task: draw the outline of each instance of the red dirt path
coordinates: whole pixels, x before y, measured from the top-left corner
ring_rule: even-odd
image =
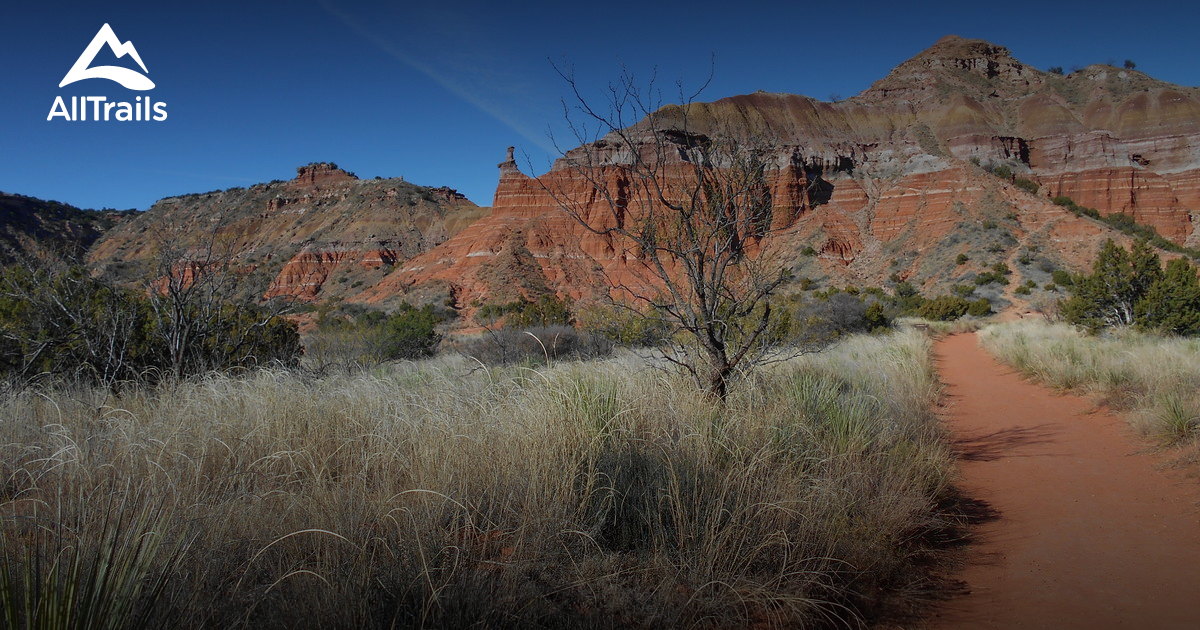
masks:
[[[1148,454],[1122,421],[1079,396],[1062,395],[1024,380],[978,347],[974,333],[943,338],[935,347],[941,377],[947,388],[944,416],[960,455],[963,490],[971,497],[986,502],[997,516],[973,528],[978,540],[969,548],[968,565],[959,577],[965,581],[970,593],[949,600],[932,615],[928,625],[938,628],[1200,628],[1200,483],[1156,470],[1162,459]]]

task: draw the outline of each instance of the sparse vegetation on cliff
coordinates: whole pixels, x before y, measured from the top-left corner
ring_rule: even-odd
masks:
[[[1077,204],[1070,198],[1064,196],[1056,196],[1051,200],[1055,204],[1064,207],[1079,216],[1085,216],[1096,219],[1117,230],[1127,235],[1144,240],[1163,250],[1182,254],[1196,260],[1200,260],[1200,250],[1181,245],[1160,235],[1154,227],[1137,223],[1135,219],[1129,215],[1118,212],[1102,216],[1098,210]]]

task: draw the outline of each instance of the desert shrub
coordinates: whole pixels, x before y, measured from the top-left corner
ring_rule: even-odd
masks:
[[[1195,260],[1200,260],[1200,250],[1183,246],[1160,235],[1154,227],[1137,223],[1133,217],[1124,213],[1114,213],[1103,216],[1095,209],[1078,205],[1070,197],[1058,196],[1051,200],[1056,204],[1065,207],[1077,215],[1089,217],[1100,221],[1121,232],[1137,239],[1141,239],[1160,249],[1177,253],[1183,254]]]
[[[13,265],[0,271],[0,371],[6,378],[24,380],[39,375],[75,379],[110,386],[122,381],[155,381],[170,373],[183,377],[207,372],[256,367],[270,364],[297,365],[302,350],[295,325],[265,309],[250,303],[219,302],[206,306],[181,301],[169,309],[155,309],[146,295],[111,286],[95,279],[80,267],[37,269]],[[179,365],[173,365],[167,343],[175,344]],[[204,334],[183,335],[192,329]]]
[[[476,318],[483,322],[492,322],[502,319],[506,326],[520,328],[568,325],[572,323],[570,304],[554,295],[543,295],[534,300],[522,299],[500,304],[485,303],[476,312]]]
[[[1031,288],[1024,285],[1017,287],[1014,291],[1014,293],[1020,295],[1031,295]]]
[[[1051,282],[1043,285],[1043,289],[1047,291],[1054,292],[1058,290],[1058,286],[1055,283]]]
[[[404,301],[395,313],[388,317],[383,324],[382,351],[386,359],[415,359],[432,355],[442,338],[436,327],[442,320],[435,312],[432,305],[427,304],[418,308]]]
[[[948,321],[957,319],[967,314],[972,302],[958,296],[944,295],[929,300],[916,310],[917,316],[934,321]]]
[[[599,335],[620,346],[633,347],[656,347],[667,341],[671,333],[670,327],[664,318],[641,313],[627,306],[617,305],[594,305],[582,311],[578,318],[578,324],[583,331]]]
[[[992,272],[985,272],[975,276],[974,283],[978,286],[982,286],[995,283],[998,284],[1007,284],[1007,278],[1002,274],[996,274]]]
[[[1013,182],[1015,186],[1023,190],[1032,194],[1037,194],[1040,188],[1039,184],[1029,179],[1017,177]]]
[[[882,303],[873,299],[869,302],[859,295],[846,292],[839,292],[820,298],[802,301],[790,315],[788,324],[789,330],[784,334],[789,338],[807,344],[828,342],[851,334],[866,332],[889,327],[892,323],[885,313]]]
[[[960,285],[954,285],[952,288],[952,293],[960,297],[965,298],[971,297],[975,291],[975,286],[968,284],[964,284]]]
[[[1065,287],[1070,287],[1074,282],[1072,274],[1068,271],[1063,269],[1056,269],[1052,272],[1051,277],[1052,281],[1056,284]]]
[[[358,305],[340,305],[335,312],[321,313],[316,331],[310,334],[306,341],[306,363],[316,369],[334,366],[350,370],[374,367],[389,361],[417,359],[435,354],[442,338],[439,328],[449,317],[448,312],[427,304],[418,307],[404,301],[392,314]]]
[[[889,309],[893,316],[910,315],[916,313],[926,300],[915,287],[909,282],[905,281],[897,284],[889,301]]]
[[[615,343],[603,336],[565,326],[552,326],[526,329],[506,328],[488,331],[474,338],[458,342],[457,347],[458,352],[488,365],[500,365],[517,363],[536,364],[547,361],[588,359],[602,357],[611,353]]]
[[[1048,73],[1059,75],[1064,75],[1064,68],[1061,66],[1053,66],[1048,69]]]
[[[956,261],[956,265],[962,265],[967,263],[970,259],[968,255],[964,253],[957,254]]]
[[[1161,267],[1159,259],[1144,242],[1137,242],[1130,252],[1109,240],[1104,243],[1093,266],[1092,274],[1076,276],[1071,297],[1063,304],[1063,315],[1068,322],[1085,327],[1093,331],[1109,326],[1121,326],[1134,324],[1135,305],[1145,294],[1146,289],[1161,275]]]
[[[801,255],[809,257],[816,256],[818,252],[811,245],[807,245],[800,251]]]
[[[976,300],[970,301],[967,308],[967,315],[975,317],[984,317],[992,313],[992,309],[990,301],[985,298],[980,298]]]

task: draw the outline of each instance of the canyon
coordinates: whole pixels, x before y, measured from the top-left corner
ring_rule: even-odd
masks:
[[[793,94],[756,93],[663,108],[652,114],[660,125],[686,119],[689,133],[767,138],[778,167],[771,173],[772,232],[764,244],[797,277],[828,286],[881,286],[901,278],[936,294],[1001,262],[1016,264],[1016,279],[1042,284],[1054,268],[1077,270],[1089,264],[1104,239],[1130,240],[1110,225],[1052,203],[1061,196],[1106,215],[1122,213],[1182,247],[1200,245],[1195,209],[1200,207],[1200,90],[1159,81],[1135,70],[1095,64],[1063,75],[1021,64],[1005,47],[950,35],[904,63],[857,96],[833,103]],[[167,242],[197,258],[210,254],[215,243],[237,257],[263,298],[286,296],[308,302],[341,301],[388,309],[403,301],[444,303],[468,315],[480,305],[550,295],[579,302],[607,296],[615,284],[644,282],[637,257],[621,239],[591,231],[564,213],[553,191],[587,192],[591,185],[566,156],[541,175],[523,173],[510,153],[499,163],[497,188],[490,208],[480,208],[449,188],[416,186],[398,178],[363,180],[327,162],[301,167],[293,180],[164,199],[144,213],[109,230],[89,249],[88,262],[98,273],[129,282],[146,275]],[[617,182],[621,155],[614,149],[609,173]]]

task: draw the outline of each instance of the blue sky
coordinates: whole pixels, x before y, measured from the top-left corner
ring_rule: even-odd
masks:
[[[356,2],[321,0],[214,2],[198,3],[11,3],[3,12],[0,112],[0,190],[59,200],[84,207],[147,208],[160,197],[290,178],[299,164],[332,160],[362,176],[403,176],[416,184],[454,186],[482,205],[490,204],[503,149],[514,144],[542,169],[550,160],[548,130],[562,135],[560,99],[565,89],[547,59],[565,60],[588,85],[601,86],[625,65],[643,75],[655,67],[665,81],[700,82],[716,55],[716,75],[703,100],[760,90],[799,93],[823,99],[857,94],[895,66],[949,33],[986,39],[1010,48],[1020,60],[1042,68],[1134,59],[1149,75],[1185,85],[1200,86],[1200,12],[1194,3],[1066,2],[825,3],[687,2]],[[107,21],[122,41],[132,40],[158,86],[149,93],[131,92],[102,78],[56,87],[100,26]],[[102,95],[131,102],[140,93],[168,103],[169,119],[161,123],[45,121],[55,95]]]

